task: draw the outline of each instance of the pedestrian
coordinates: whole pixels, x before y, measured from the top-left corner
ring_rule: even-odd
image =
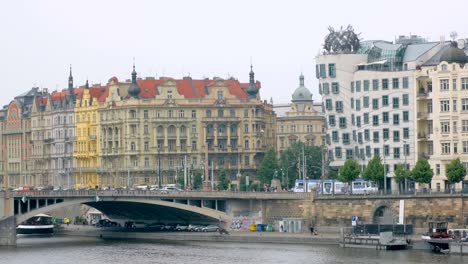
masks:
[[[283,225],[280,225],[280,232],[283,232]]]

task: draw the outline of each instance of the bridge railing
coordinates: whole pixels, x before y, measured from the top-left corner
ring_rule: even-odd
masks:
[[[152,197],[171,198],[175,199],[179,198],[184,199],[196,198],[211,199],[293,199],[297,200],[300,199],[310,199],[313,194],[311,193],[274,192],[242,192],[220,191],[183,191],[179,192],[175,191],[159,191],[127,190],[59,190],[57,191],[28,191],[14,192],[14,197],[41,197],[48,198],[71,197],[92,197],[96,196],[103,197]]]

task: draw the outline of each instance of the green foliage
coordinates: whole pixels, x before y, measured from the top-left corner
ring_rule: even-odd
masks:
[[[272,148],[270,148],[267,152],[257,171],[257,176],[261,183],[265,183],[270,184],[274,174],[279,168],[278,165],[278,161],[276,155],[276,151]]]
[[[430,183],[434,174],[427,160],[423,159],[419,159],[421,160],[418,160],[414,168],[412,169],[411,174],[411,178],[415,181],[419,183]]]
[[[404,181],[405,180],[410,178],[410,171],[406,169],[406,168],[405,164],[401,163],[398,163],[396,169],[394,173],[394,180],[399,183]]]
[[[466,170],[459,158],[452,160],[446,167],[446,175],[447,179],[451,184],[460,182],[461,181],[465,178],[466,174]]]
[[[184,180],[184,174],[183,170],[179,170],[177,175],[176,178],[176,183],[181,186],[182,189],[185,189]]]
[[[322,160],[322,150],[320,147],[312,146],[308,146],[301,142],[294,142],[289,148],[282,152],[279,162],[279,166],[287,182],[288,186],[293,186],[295,181],[295,180],[299,178],[299,164],[302,171],[303,157],[303,148],[306,159],[306,174],[307,178],[312,179],[320,179],[321,174]],[[282,184],[285,186],[287,184]]]
[[[369,161],[364,171],[363,172],[363,179],[371,181],[376,182],[376,183],[383,182],[384,178],[384,167],[382,163],[381,158],[377,155],[376,155]]]
[[[257,192],[260,191],[260,184],[259,182],[255,182],[250,185],[250,190],[253,190]]]
[[[218,176],[218,182],[217,186],[219,189],[220,190],[227,190],[229,187],[230,182],[231,182],[227,174],[226,170],[222,169],[224,170],[219,171]]]
[[[339,177],[338,171],[331,170],[331,172],[330,170],[327,176],[328,179],[338,179]]]
[[[244,175],[242,175],[239,180],[239,190],[242,191],[249,191],[248,185],[247,187],[246,185],[246,176]]]
[[[360,168],[358,163],[354,160],[352,160],[348,159],[340,169],[340,171],[339,180],[343,182],[350,182],[356,180],[360,173]]]
[[[193,184],[192,188],[195,190],[199,190],[202,189],[202,172],[199,170],[195,170],[193,173]]]

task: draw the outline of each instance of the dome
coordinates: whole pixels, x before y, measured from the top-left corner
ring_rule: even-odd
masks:
[[[444,52],[442,54],[440,58],[440,62],[445,61],[449,63],[458,63],[465,64],[468,60],[467,56],[464,51],[458,48],[457,42],[453,41],[452,41],[449,48]]]
[[[300,101],[312,101],[312,94],[304,85],[304,77],[301,73],[300,78],[300,86],[296,89],[292,95],[292,100],[293,102]]]
[[[132,97],[137,98],[141,91],[141,90],[137,83],[136,76],[137,74],[135,70],[135,66],[133,66],[132,78],[132,82],[129,88],[128,87],[128,92]]]

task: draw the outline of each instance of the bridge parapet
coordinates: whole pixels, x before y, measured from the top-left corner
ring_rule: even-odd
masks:
[[[138,197],[180,199],[241,199],[264,200],[304,200],[311,199],[312,193],[271,192],[203,192],[191,191],[177,192],[131,191],[123,190],[116,191],[78,190],[69,190],[65,191],[36,191],[14,192],[14,198],[20,198],[24,196],[29,197],[45,198],[88,197],[98,196],[101,197]]]

